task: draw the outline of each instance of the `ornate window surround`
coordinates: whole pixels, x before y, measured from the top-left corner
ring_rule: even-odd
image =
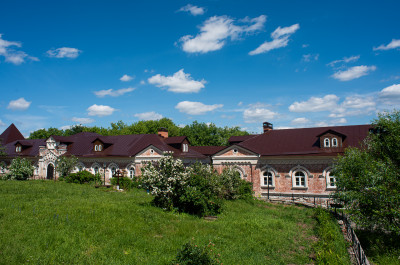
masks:
[[[292,180],[292,189],[308,189],[308,179],[313,176],[312,175],[305,167],[298,165],[296,166],[290,170],[289,175],[291,176]],[[295,177],[296,172],[301,172],[304,174],[305,178],[305,186],[300,186],[296,185],[296,175]]]

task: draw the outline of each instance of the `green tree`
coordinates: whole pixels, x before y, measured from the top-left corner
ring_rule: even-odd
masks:
[[[64,131],[56,128],[51,127],[47,129],[40,129],[30,133],[29,139],[46,139],[52,135],[56,135],[60,136],[64,135]]]
[[[370,229],[380,229],[393,232],[400,234],[400,111],[394,111],[390,113],[379,114],[379,118],[373,121],[373,130],[366,139],[362,149],[348,148],[345,152],[344,156],[340,157],[336,163],[334,172],[337,177],[337,187],[336,196],[343,200],[353,219],[358,225]]]
[[[12,180],[26,180],[31,177],[33,176],[34,168],[30,160],[24,158],[16,157],[16,158],[12,160],[11,164],[8,169],[10,171],[6,174],[6,178]]]
[[[57,171],[60,175],[60,177],[65,177],[71,173],[74,168],[75,168],[78,161],[78,160],[79,159],[72,155],[72,156],[69,157],[63,156],[58,157],[56,161],[56,169]]]

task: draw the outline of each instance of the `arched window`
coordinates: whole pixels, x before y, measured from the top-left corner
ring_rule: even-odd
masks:
[[[324,147],[330,147],[330,142],[329,138],[325,138],[324,141]]]
[[[295,171],[293,175],[294,180],[293,185],[294,183],[294,187],[307,187],[306,180],[306,174],[302,171]]]
[[[332,141],[332,147],[337,147],[338,146],[338,142],[337,138],[333,138]]]
[[[99,145],[98,147],[98,151],[102,151],[102,145]]]
[[[115,166],[111,166],[110,169],[111,177],[110,175],[111,178],[115,175],[116,171],[116,167]]]
[[[332,189],[336,188],[336,177],[332,175],[330,171],[328,171],[326,175],[327,189]]]
[[[97,151],[98,151],[98,145],[95,145],[95,146],[94,150]]]
[[[99,174],[99,168],[100,167],[96,166],[94,168],[94,174]]]
[[[129,175],[131,179],[132,177],[132,180],[135,176],[135,167],[133,166],[132,165],[129,169]]]
[[[263,172],[263,179],[262,186],[273,187],[274,187],[274,173],[270,171],[267,171]]]

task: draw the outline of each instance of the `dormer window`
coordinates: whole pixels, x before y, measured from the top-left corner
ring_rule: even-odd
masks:
[[[332,141],[332,147],[337,147],[338,146],[338,142],[337,138],[333,138]]]
[[[103,147],[101,144],[95,144],[94,149],[94,151],[98,152],[102,151]]]
[[[16,146],[15,151],[16,153],[20,153],[22,151],[22,147],[23,146],[20,145]]]
[[[324,141],[324,147],[330,147],[330,139],[329,138],[325,138]]]
[[[181,146],[183,146],[182,150],[183,148],[183,152],[188,152],[188,144],[184,144]]]

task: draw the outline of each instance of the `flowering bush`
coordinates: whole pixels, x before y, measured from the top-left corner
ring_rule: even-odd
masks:
[[[193,242],[189,242],[183,245],[182,249],[178,253],[175,259],[171,264],[188,265],[197,265],[202,264],[206,265],[223,264],[219,259],[220,254],[216,254],[213,250],[214,244],[210,241],[206,246],[200,247]]]
[[[5,179],[14,180],[26,180],[31,177],[33,176],[34,168],[34,167],[28,159],[18,157],[14,159],[13,159],[8,169],[9,171],[4,177]]]
[[[156,163],[149,163],[144,166],[142,170],[141,183],[142,187],[148,189],[154,197],[154,203],[155,205],[168,210],[176,210],[200,216],[213,215],[220,213],[222,209],[223,199],[235,199],[251,197],[252,193],[251,184],[240,178],[238,173],[232,169],[227,169],[220,175],[209,165],[204,165],[200,163],[196,163],[190,167],[185,168],[181,160],[176,160],[171,156],[165,156]]]
[[[147,189],[155,196],[154,201],[155,205],[168,210],[171,210],[176,207],[180,196],[183,192],[189,177],[189,173],[184,166],[181,160],[174,160],[172,156],[165,156],[160,159],[158,163],[147,163],[142,169],[141,183],[143,187]]]

